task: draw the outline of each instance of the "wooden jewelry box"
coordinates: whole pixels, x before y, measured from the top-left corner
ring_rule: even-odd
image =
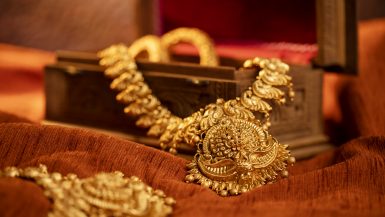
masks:
[[[318,41],[312,44],[311,37],[304,37],[304,45],[297,41],[291,43],[255,42],[239,43],[219,43],[217,52],[222,55],[220,67],[205,67],[199,65],[197,56],[191,56],[195,52],[187,47],[178,47],[174,52],[179,54],[173,56],[174,62],[166,63],[155,63],[140,59],[137,62],[138,68],[142,73],[156,96],[175,114],[185,117],[219,98],[229,99],[237,97],[246,88],[250,85],[255,78],[257,72],[253,70],[238,70],[246,55],[253,54],[270,57],[278,57],[290,62],[296,96],[294,101],[286,106],[273,109],[271,133],[283,143],[289,144],[294,156],[298,158],[306,158],[331,147],[323,130],[322,105],[322,84],[323,68],[341,72],[356,73],[356,56],[355,1],[348,0],[342,1],[318,0],[309,5],[314,7],[313,21],[317,17],[316,28]],[[48,122],[57,122],[90,127],[110,132],[114,132],[124,136],[131,140],[159,148],[157,140],[146,136],[146,130],[135,127],[135,119],[126,116],[123,112],[124,105],[118,103],[115,99],[116,92],[110,90],[109,86],[111,81],[103,75],[104,68],[99,66],[95,53],[71,51],[59,51],[57,55],[57,63],[46,67],[45,79],[46,97],[46,118]],[[183,22],[170,22],[169,17],[178,1],[160,1],[161,7],[164,13],[159,19],[164,29],[159,31],[166,31],[176,23],[184,25]],[[194,27],[200,27],[205,30],[203,23],[197,20]],[[195,151],[188,147],[181,152],[191,154]],[[233,51],[244,55],[235,56],[230,55]],[[265,35],[261,38],[267,41],[269,36]],[[273,32],[273,40],[284,40],[275,37]],[[191,7],[203,1],[191,3]],[[183,15],[183,7],[178,11]],[[252,4],[251,1],[243,1],[247,4]],[[210,33],[211,26],[207,26]],[[217,32],[214,36],[222,34]],[[178,21],[179,17],[173,17]]]

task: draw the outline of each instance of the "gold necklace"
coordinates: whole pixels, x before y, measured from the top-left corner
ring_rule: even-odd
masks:
[[[8,167],[0,172],[0,177],[9,177],[26,179],[33,181],[44,189],[44,194],[53,201],[52,209],[47,216],[52,217],[82,217],[87,216],[94,217],[98,216],[145,217],[163,217],[172,213],[172,206],[175,202],[174,198],[168,197],[160,190],[155,190],[145,184],[136,177],[125,178],[122,172],[107,173],[100,173],[85,179],[80,179],[74,174],[70,174],[63,176],[59,173],[47,173],[47,166],[41,165],[38,167],[28,167],[24,169],[13,167]]]
[[[295,163],[295,158],[291,157],[286,145],[281,144],[269,134],[268,129],[270,125],[269,116],[272,107],[268,102],[275,102],[280,105],[286,103],[286,98],[293,99],[294,95],[292,79],[288,74],[289,66],[277,59],[257,58],[246,60],[242,68],[256,68],[260,70],[253,84],[237,98],[226,101],[219,99],[214,103],[208,105],[186,118],[182,119],[174,115],[165,107],[160,102],[145,82],[143,76],[136,67],[134,56],[143,51],[147,51],[151,61],[161,61],[168,60],[167,51],[168,47],[181,41],[188,42],[197,46],[201,59],[201,64],[216,66],[218,59],[211,39],[204,33],[196,29],[181,28],[167,33],[163,37],[147,36],[135,42],[129,47],[122,45],[115,45],[99,52],[100,64],[106,67],[105,75],[113,79],[111,88],[120,92],[117,96],[117,100],[128,105],[123,111],[129,115],[138,117],[136,124],[141,127],[150,128],[147,135],[160,137],[160,146],[174,154],[182,143],[196,148],[197,152],[192,162],[188,164],[189,171],[186,177],[186,182],[196,182],[215,191],[221,196],[234,195],[248,191],[258,186],[274,181],[279,177],[285,177],[289,174],[286,169],[287,165]],[[258,119],[255,113],[261,113],[264,118]],[[161,50],[156,51],[155,46]],[[148,48],[151,43],[152,47]]]

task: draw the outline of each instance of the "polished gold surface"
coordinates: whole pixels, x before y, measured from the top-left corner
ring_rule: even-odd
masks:
[[[214,44],[210,37],[204,32],[198,29],[194,28],[178,28],[164,34],[161,38],[161,43],[164,48],[169,49],[174,45],[181,43],[187,43],[191,44],[196,47],[199,53],[200,59],[200,64],[207,66],[219,66],[219,61],[216,53]]]
[[[175,154],[182,143],[196,148],[197,152],[192,162],[188,166],[189,170],[185,180],[189,182],[196,182],[215,191],[221,196],[236,195],[288,175],[286,168],[288,164],[295,163],[295,158],[291,157],[286,145],[280,143],[268,133],[270,122],[269,115],[272,109],[271,103],[283,104],[294,97],[292,78],[288,75],[289,66],[277,59],[255,58],[244,61],[243,69],[254,68],[259,71],[254,83],[238,97],[227,101],[219,98],[216,103],[210,104],[186,118],[182,119],[174,115],[166,108],[162,106],[160,102],[145,83],[142,75],[136,68],[134,57],[130,51],[131,47],[127,48],[118,45],[109,48],[99,53],[100,64],[107,67],[106,76],[115,77],[110,87],[120,92],[116,99],[127,104],[125,112],[134,116],[140,116],[137,122],[138,126],[149,128],[148,135],[160,137],[160,146]],[[185,41],[197,46],[200,54],[202,64],[214,66],[218,63],[213,44],[206,35],[194,29],[181,28],[165,34],[160,40],[161,50],[181,41]],[[148,52],[153,52],[144,46],[140,46]],[[142,44],[146,40],[141,40]]]
[[[268,133],[268,129],[270,125],[269,112],[272,108],[269,101],[274,101],[280,104],[286,102],[285,92],[278,87],[286,88],[290,99],[294,96],[291,79],[287,74],[289,70],[288,65],[276,59],[268,59],[256,58],[245,62],[244,68],[255,67],[261,68],[260,72],[252,86],[243,93],[241,97],[226,101],[219,98],[215,104],[209,104],[203,109],[186,118],[179,124],[169,126],[160,139],[161,144],[165,144],[177,148],[178,144],[185,143],[198,148],[193,160],[188,166],[189,170],[186,178],[186,182],[196,182],[215,191],[222,196],[235,195],[248,191],[254,188],[273,181],[280,177],[284,177],[288,175],[286,168],[287,164],[294,163],[295,159],[291,157],[286,145],[280,143]],[[257,118],[255,113],[261,113],[264,119]]]
[[[147,35],[137,40],[130,46],[129,50],[131,57],[135,57],[142,53],[142,52],[147,54],[149,61],[156,62],[166,62],[170,60],[169,53],[166,49],[165,45],[161,43],[161,39],[159,37],[152,35]]]
[[[182,121],[179,117],[173,115],[166,107],[162,106],[157,97],[152,94],[152,90],[150,88],[144,81],[142,73],[138,71],[133,54],[138,54],[143,51],[137,50],[140,48],[147,52],[149,56],[158,56],[151,53],[155,52],[159,52],[154,49],[148,49],[149,46],[145,45],[137,45],[140,44],[146,44],[146,41],[152,45],[156,40],[149,38],[144,38],[138,42],[134,42],[134,51],[132,51],[132,47],[127,47],[121,44],[112,46],[98,53],[101,65],[106,67],[105,74],[106,76],[114,79],[111,84],[110,88],[119,92],[119,93],[116,97],[117,100],[127,105],[124,110],[125,113],[129,115],[139,117],[136,123],[139,127],[146,128],[150,128],[147,135],[157,137],[163,134],[166,129],[166,127],[172,123]],[[176,152],[176,150],[171,150],[171,152]],[[160,56],[157,61],[162,59]]]
[[[42,165],[38,167],[28,167],[24,169],[13,167],[8,167],[0,172],[0,177],[10,177],[31,180],[43,188],[45,195],[51,200],[53,204],[48,216],[55,217],[115,216],[128,217],[159,217],[166,216],[172,213],[172,206],[176,201],[172,198],[168,197],[160,190],[155,190],[145,184],[136,177],[125,178],[122,172],[106,173],[99,173],[92,177],[80,179],[74,174],[68,174],[64,177],[59,173],[48,173],[46,166]]]

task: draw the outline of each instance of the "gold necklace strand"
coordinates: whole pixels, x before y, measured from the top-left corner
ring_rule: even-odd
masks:
[[[164,46],[161,42],[159,37],[152,35],[147,35],[137,40],[130,46],[129,51],[131,56],[134,57],[138,56],[139,54],[143,52],[147,52],[148,57],[149,61],[154,62],[168,62],[170,59],[169,54]]]
[[[105,74],[108,77],[113,78],[110,88],[119,92],[115,100],[127,105],[124,110],[127,115],[139,117],[137,118],[136,125],[143,128],[149,128],[147,133],[149,136],[158,137],[163,134],[167,126],[173,123],[179,123],[182,119],[172,114],[166,107],[162,106],[160,102],[156,96],[152,94],[152,90],[150,88],[145,82],[142,73],[138,70],[135,62],[134,55],[142,52],[136,49],[139,48],[146,49],[147,45],[141,45],[146,43],[146,40],[140,40],[133,43],[133,45],[129,48],[121,44],[112,46],[98,53],[98,55],[101,59],[99,64],[106,67]],[[151,50],[146,50],[149,54],[149,56],[154,56]],[[176,153],[176,149],[170,149],[170,153]],[[130,49],[134,46],[134,50]]]
[[[117,96],[118,100],[129,105],[125,109],[126,113],[139,117],[136,125],[151,128],[147,134],[160,137],[160,146],[175,154],[179,146],[184,143],[196,148],[197,152],[192,161],[188,166],[189,170],[185,182],[196,182],[215,191],[221,196],[236,195],[250,190],[261,185],[275,181],[280,177],[288,177],[287,164],[295,163],[295,158],[291,157],[286,145],[280,143],[268,133],[270,125],[269,114],[273,108],[269,102],[275,102],[280,105],[285,103],[287,96],[291,101],[294,96],[292,78],[288,75],[289,66],[277,59],[256,58],[247,60],[243,63],[243,68],[255,68],[259,71],[255,81],[240,97],[226,101],[218,99],[216,103],[212,103],[203,108],[186,118],[182,119],[174,115],[166,108],[162,106],[160,102],[145,83],[142,74],[137,70],[134,59],[129,48],[119,44],[99,52],[100,64],[106,66],[105,75],[115,78],[111,84],[111,88],[120,92]],[[189,34],[181,36],[184,31],[175,31],[185,42]],[[204,43],[196,42],[192,44],[203,46],[206,42],[212,46],[210,39]],[[265,117],[259,120],[255,113],[260,113]],[[200,40],[205,37],[192,37],[190,43],[196,38]],[[160,49],[167,46],[160,45]],[[200,53],[201,57],[208,58]],[[146,43],[142,39],[140,43]],[[140,46],[148,51],[144,46]]]
[[[214,44],[210,37],[204,32],[198,29],[194,28],[185,28],[181,27],[166,33],[160,38],[161,42],[161,46],[167,50],[174,45],[182,42],[191,44],[197,48],[200,58],[200,65],[209,66],[218,66],[219,62],[218,57],[216,53]]]
[[[190,43],[197,47],[201,58],[201,65],[214,66],[218,66],[218,60],[213,43],[209,36],[205,33],[198,29],[192,28],[179,28],[165,34],[164,36],[160,38],[151,35],[143,37],[137,40],[129,47],[122,44],[114,45],[99,52],[98,55],[101,59],[99,64],[106,67],[105,74],[106,76],[114,79],[110,86],[114,90],[120,92],[116,97],[117,101],[129,105],[123,110],[126,114],[139,117],[135,124],[142,128],[150,128],[147,133],[150,136],[159,137],[165,132],[167,127],[173,125],[177,125],[183,120],[172,114],[166,107],[162,106],[156,95],[152,95],[152,91],[144,81],[142,73],[138,71],[134,58],[139,54],[146,51],[150,61],[157,62],[164,62],[169,60],[167,49],[180,42],[185,42]],[[177,154],[177,147],[172,147],[161,143],[162,149],[168,149],[170,153]]]
[[[52,209],[47,216],[52,217],[83,217],[88,216],[93,217],[102,216],[139,217],[161,217],[166,216],[172,213],[172,206],[176,201],[170,197],[166,197],[162,190],[155,190],[145,184],[138,178],[134,176],[125,179],[122,172],[106,173],[99,173],[92,177],[80,179],[74,174],[68,174],[64,176],[56,172],[48,174],[46,165],[39,165],[39,167],[28,167],[24,169],[13,167],[7,167],[0,172],[0,178],[5,177],[19,178],[23,179],[32,180],[44,189],[44,194],[53,201]]]

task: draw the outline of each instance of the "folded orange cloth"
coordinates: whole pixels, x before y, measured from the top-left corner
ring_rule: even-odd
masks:
[[[173,216],[281,216],[385,216],[385,137],[370,137],[354,140],[335,151],[326,153],[310,160],[300,162],[290,169],[291,176],[270,185],[266,185],[239,196],[229,197],[221,197],[211,190],[196,184],[188,184],[184,182],[186,160],[161,151],[128,141],[84,130],[17,122],[17,118],[6,118],[12,122],[0,124],[0,167],[13,166],[25,167],[46,164],[50,172],[57,171],[63,174],[75,173],[82,177],[87,177],[102,171],[113,171],[120,170],[127,176],[135,175],[154,188],[164,190],[166,194],[175,198],[177,202],[174,208]],[[0,180],[0,216],[46,216],[50,208],[50,204],[36,184],[24,180],[7,178]],[[8,116],[1,113],[0,117]]]

